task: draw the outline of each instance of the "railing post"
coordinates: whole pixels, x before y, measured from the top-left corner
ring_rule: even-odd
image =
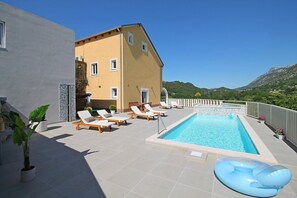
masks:
[[[289,115],[288,116],[289,112],[290,111],[286,111],[286,126],[285,131],[287,131],[288,125],[288,121],[289,117],[288,119]]]
[[[261,116],[260,115],[260,110],[259,106],[260,106],[258,102],[257,103],[257,117]]]
[[[159,123],[160,115],[158,115],[157,127],[157,131],[158,135],[160,130],[159,129]]]
[[[269,125],[273,126],[274,128],[275,126],[272,125],[272,105],[270,105],[270,121]]]

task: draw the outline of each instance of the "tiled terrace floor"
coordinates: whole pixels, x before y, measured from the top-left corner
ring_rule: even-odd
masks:
[[[33,136],[31,143],[31,163],[37,167],[37,178],[30,183],[19,183],[19,171],[22,166],[22,149],[12,144],[11,138],[2,146],[3,156],[3,164],[0,168],[0,198],[11,197],[36,197],[40,198],[45,197],[116,197],[139,198],[144,197],[169,198],[189,198],[193,197],[210,198],[234,198],[247,197],[231,190],[220,183],[214,175],[213,170],[216,159],[223,157],[217,154],[209,153],[206,160],[200,160],[189,156],[190,151],[172,147],[148,144],[144,140],[157,132],[157,121],[148,121],[141,119],[132,119],[127,126],[114,127],[113,131],[100,134],[95,130],[83,129],[77,132],[71,123],[59,123],[50,125],[48,131]],[[251,118],[247,118],[248,121],[274,155],[278,162],[290,168],[294,174],[293,181],[276,197],[296,198],[297,192],[297,154],[283,142],[276,139],[272,136],[272,131],[266,126]],[[182,110],[173,109],[168,111],[169,116],[164,118],[164,122],[169,125],[194,111],[186,108]]]

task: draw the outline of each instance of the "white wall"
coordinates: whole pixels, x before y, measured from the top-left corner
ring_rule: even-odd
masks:
[[[49,122],[56,122],[60,121],[59,110],[59,88],[60,84],[75,84],[74,43],[74,32],[69,29],[5,4],[0,2],[0,21],[6,22],[6,49],[0,49],[0,96],[7,97],[7,102],[24,115],[28,115],[31,110],[43,104],[51,104],[47,114],[47,118]]]

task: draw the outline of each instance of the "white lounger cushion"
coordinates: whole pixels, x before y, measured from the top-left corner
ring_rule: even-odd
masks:
[[[116,123],[113,122],[109,122],[108,120],[102,120],[98,121],[100,120],[97,120],[87,123],[90,124],[102,126],[110,126]]]
[[[105,116],[109,113],[107,111],[103,109],[104,110],[97,110],[97,113],[103,118],[109,120],[113,120],[124,121],[129,119],[129,117],[118,117],[110,116],[112,117]]]
[[[145,113],[141,112],[137,106],[131,106],[132,111],[137,115],[152,116],[152,117],[156,115],[152,112],[147,112]]]
[[[96,119],[92,117],[88,110],[83,110],[85,111],[79,111],[77,112],[79,116],[83,123],[84,122],[86,124],[92,124],[102,126],[109,126],[115,123],[113,122],[108,122],[107,120],[103,120],[99,121],[100,120],[94,120]]]
[[[161,106],[169,109],[170,108],[172,107],[164,102],[160,102]]]
[[[164,114],[167,112],[165,111],[161,111],[152,109],[152,108],[149,104],[145,104],[145,108],[150,112]]]

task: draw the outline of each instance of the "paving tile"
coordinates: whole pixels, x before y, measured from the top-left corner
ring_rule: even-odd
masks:
[[[251,196],[247,196],[239,193],[229,188],[224,185],[219,181],[215,178],[213,188],[213,194],[221,196],[228,198],[246,198]]]
[[[297,179],[292,179],[289,184],[291,187],[291,188],[296,194],[297,196]]]
[[[133,192],[129,192],[125,197],[126,198],[145,198],[145,197],[139,194]]]
[[[185,167],[194,171],[205,173],[212,174],[214,169],[214,165],[216,164],[212,163],[211,163],[207,161],[195,160],[189,160],[185,166]]]
[[[206,173],[194,171],[190,169],[185,168],[181,174],[178,180],[178,182],[182,183],[182,184],[191,186],[203,190],[203,191],[212,192],[213,181],[214,179],[214,175],[207,172]]]
[[[177,155],[169,154],[166,158],[162,159],[162,162],[170,164],[177,166],[185,166],[183,165],[187,164],[187,158],[183,156]]]
[[[86,157],[85,155],[85,160],[89,167],[92,168],[106,161],[104,161],[104,160],[97,157],[98,156],[91,155],[87,155]]]
[[[288,193],[296,193],[297,189],[297,188],[296,184],[294,187],[294,180],[292,179],[289,184],[284,187],[282,191]]]
[[[52,186],[58,186],[65,182],[74,178],[77,174],[82,172],[83,171],[77,168],[74,168],[70,166],[61,166],[63,167],[55,166],[57,167],[53,167],[47,172],[45,171],[40,174],[38,172],[38,166],[36,169],[37,175],[38,173],[38,178],[42,181]]]
[[[277,198],[296,198],[296,194],[295,193],[281,192],[281,193],[274,197]]]
[[[297,157],[295,152],[295,157],[291,157],[292,155],[277,154],[273,154],[274,156],[277,160],[279,162],[286,165],[292,165],[297,166]]]
[[[8,189],[16,186],[19,185],[20,181],[20,171],[17,171],[8,175],[2,175],[1,173],[0,180],[0,195],[2,191],[3,192],[4,192],[8,190]]]
[[[156,160],[162,160],[168,157],[170,151],[166,152],[162,151],[159,151],[151,149],[151,150],[148,151],[142,154],[144,155],[142,157],[149,159]]]
[[[129,190],[122,187],[106,181],[101,183],[100,184],[100,185],[106,198],[122,198],[126,196],[128,194]]]
[[[35,197],[42,193],[51,189],[51,187],[45,183],[35,178],[33,181],[25,183],[18,182],[18,183],[5,190],[0,192],[0,197],[20,197],[24,195],[32,197],[35,196]]]
[[[42,192],[42,193],[34,195],[24,195],[23,198],[41,198],[39,197],[46,198],[51,198],[55,197],[64,198],[68,198],[68,196],[66,195],[62,195],[64,194],[60,193],[53,189],[50,189],[50,190]]]
[[[126,188],[130,190],[146,175],[146,173],[133,168],[126,167],[117,172],[106,181],[119,185]]]
[[[126,165],[130,163],[139,157],[137,154],[133,153],[124,152],[120,152],[118,153],[112,157],[107,160],[108,162],[112,163],[116,163],[124,165]]]
[[[179,198],[183,197],[188,198],[211,198],[212,196],[210,192],[203,191],[197,188],[195,188],[178,183],[174,186],[174,187],[169,196],[169,198]]]
[[[77,173],[77,175],[71,179],[66,181],[59,185],[55,186],[55,190],[61,193],[70,197],[85,197],[85,193],[89,191],[97,188],[99,192],[100,190],[101,192],[101,188],[99,184],[96,180],[93,175],[85,172],[81,172],[83,173]]]
[[[227,197],[221,196],[216,194],[212,194],[212,197],[210,198],[229,198]]]
[[[150,173],[156,176],[162,177],[166,179],[173,180],[177,180],[181,173],[183,169],[181,166],[170,165],[169,163],[159,163]]]
[[[141,182],[136,185],[134,189],[132,189],[132,192],[134,192],[143,196],[153,198],[167,197],[171,191],[175,183],[171,181],[155,176],[148,174]]]
[[[141,171],[147,172],[151,171],[154,167],[156,167],[159,162],[158,161],[158,160],[147,159],[145,158],[140,157],[138,158],[130,163],[130,164],[126,165],[129,167],[137,169]]]
[[[97,151],[93,153],[92,152],[92,156],[93,156],[102,160],[107,160],[118,154],[119,152],[109,149],[101,149]]]
[[[104,162],[98,165],[93,168],[92,167],[92,171],[94,175],[98,182],[99,181],[105,180],[107,179],[113,175],[117,172],[122,168],[123,168],[123,165],[119,164],[115,164],[107,162]]]

